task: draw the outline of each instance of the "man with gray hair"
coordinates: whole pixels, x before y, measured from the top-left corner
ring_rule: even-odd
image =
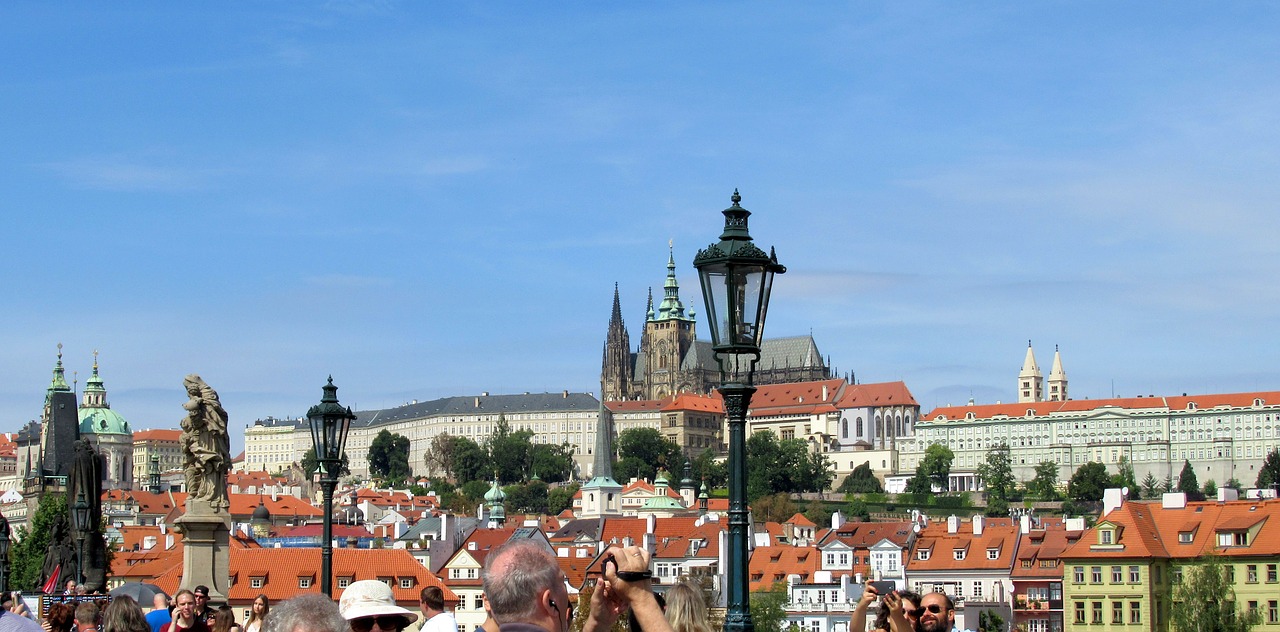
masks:
[[[265,619],[263,627],[264,632],[349,632],[348,622],[339,613],[338,606],[329,598],[321,594],[305,594],[282,602],[272,607]]]
[[[567,579],[556,558],[547,547],[533,540],[517,540],[503,545],[487,556],[482,579],[488,607],[501,632],[568,632],[573,621],[573,608],[569,602]],[[592,598],[592,610],[582,632],[602,632],[609,629],[622,611],[629,607],[635,611],[646,632],[672,632],[649,589],[648,554],[641,547],[610,548],[603,570],[604,581],[597,586]]]

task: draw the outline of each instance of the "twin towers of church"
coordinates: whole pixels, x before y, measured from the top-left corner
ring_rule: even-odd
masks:
[[[1065,401],[1069,399],[1068,392],[1068,381],[1063,367],[1059,350],[1056,346],[1053,362],[1047,382],[1048,394],[1047,399],[1044,390],[1045,382],[1035,359],[1030,340],[1023,365],[1018,378],[1018,403],[1030,403],[1046,401]]]

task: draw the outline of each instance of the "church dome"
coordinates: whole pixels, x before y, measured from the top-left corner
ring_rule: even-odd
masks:
[[[107,435],[105,434],[128,435],[132,432],[126,419],[110,408],[83,408],[79,409],[80,434]]]
[[[272,518],[270,511],[266,507],[261,501],[257,508],[253,512],[251,518],[252,522],[269,522]]]
[[[492,484],[490,490],[485,494],[484,499],[490,504],[500,503],[504,501],[506,497],[505,493],[498,485],[496,479]]]

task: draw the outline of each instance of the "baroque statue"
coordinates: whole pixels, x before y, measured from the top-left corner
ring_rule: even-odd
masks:
[[[184,377],[184,385],[190,398],[182,406],[188,413],[181,423],[180,446],[184,456],[184,470],[189,511],[196,502],[205,502],[214,512],[229,509],[226,482],[231,463],[228,429],[228,415],[220,403],[218,394],[197,375],[192,374]]]

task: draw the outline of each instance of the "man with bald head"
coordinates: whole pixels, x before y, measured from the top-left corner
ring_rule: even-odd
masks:
[[[169,609],[168,598],[164,593],[157,593],[153,598],[152,610],[146,615],[145,620],[151,628],[152,632],[160,632],[164,625],[170,623],[172,619]]]

